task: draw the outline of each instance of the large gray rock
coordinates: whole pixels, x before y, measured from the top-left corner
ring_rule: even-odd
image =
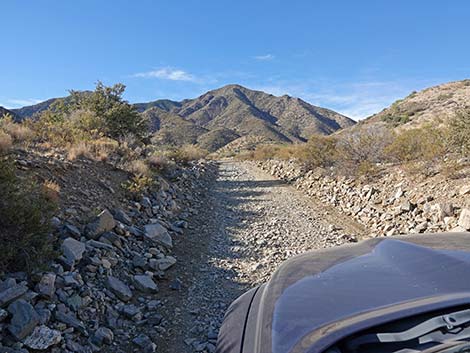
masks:
[[[0,292],[0,307],[2,307],[6,306],[15,300],[20,297],[28,291],[27,287],[23,285],[18,285],[13,280],[14,285]]]
[[[177,261],[174,257],[170,256],[166,256],[165,258],[155,260],[152,264],[153,265],[153,269],[158,270],[164,271],[168,269],[174,265]]]
[[[144,275],[135,275],[133,278],[135,287],[139,290],[146,293],[154,293],[158,291],[158,287],[156,283],[154,282],[150,276]]]
[[[55,285],[56,275],[53,273],[47,273],[42,276],[42,277],[40,281],[37,286],[37,291],[44,296],[48,298],[52,298],[55,292]]]
[[[131,341],[140,348],[141,348],[141,352],[150,353],[156,352],[156,350],[157,346],[153,343],[149,337],[143,334],[140,334]]]
[[[155,242],[156,243],[166,247],[170,249],[174,246],[173,245],[172,239],[166,228],[159,223],[154,223],[156,224],[149,224],[145,226],[144,225],[144,229],[145,233],[144,232],[145,237]]]
[[[62,338],[61,331],[53,330],[46,326],[42,325],[35,328],[32,334],[26,338],[23,342],[27,347],[36,350],[45,350],[48,348],[61,342]]]
[[[85,244],[73,238],[69,237],[70,238],[65,239],[62,245],[62,249],[64,257],[69,261],[72,263],[76,263],[80,261],[81,260],[86,249],[86,248]]]
[[[466,230],[470,230],[470,209],[462,209],[459,219],[458,224],[461,227]]]
[[[110,290],[120,299],[123,301],[129,301],[132,297],[133,295],[131,289],[123,282],[117,278],[112,276],[109,276],[107,280],[107,285]]]
[[[39,316],[32,305],[24,300],[20,299],[9,305],[8,310],[12,316],[11,322],[8,328],[10,332],[17,340],[21,340],[31,334],[35,328],[39,323]]]
[[[113,230],[116,225],[115,220],[111,213],[107,210],[103,210],[95,219],[92,223],[88,224],[86,228],[86,236],[91,239],[96,239],[102,234],[109,231]]]
[[[55,315],[56,320],[76,329],[85,334],[87,333],[86,327],[84,325],[76,316],[74,313],[65,311],[64,309],[60,310],[56,310]]]

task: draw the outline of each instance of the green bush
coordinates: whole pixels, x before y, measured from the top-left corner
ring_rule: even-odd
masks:
[[[419,160],[424,161],[428,161],[443,157],[447,151],[446,134],[444,130],[429,126],[425,126],[425,127],[407,130],[400,133],[386,149],[386,153],[391,160],[402,163]]]
[[[5,157],[0,157],[0,247],[1,251],[0,262],[0,271],[29,271],[45,263],[53,256],[52,243],[50,235],[50,221],[55,208],[53,201],[45,195],[42,188],[28,179],[19,178],[15,173],[16,169],[11,161]]]
[[[470,111],[463,111],[450,121],[449,134],[449,140],[451,149],[455,152],[463,155],[464,156],[468,156],[470,153]]]

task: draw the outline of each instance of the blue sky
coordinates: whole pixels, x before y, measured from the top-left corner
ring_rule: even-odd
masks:
[[[398,0],[332,0],[326,1],[304,0],[277,1],[245,0],[130,1],[118,0],[109,1],[18,0],[0,2],[2,17],[0,71],[0,105],[12,108],[30,104],[47,98],[67,95],[67,89],[92,89],[97,79],[109,84],[121,82],[127,85],[126,99],[134,103],[162,98],[179,99],[196,97],[208,90],[232,83],[238,83],[254,89],[260,89],[277,95],[288,94],[300,97],[311,103],[336,110],[357,119],[378,111],[412,91],[436,84],[470,77],[470,1]]]

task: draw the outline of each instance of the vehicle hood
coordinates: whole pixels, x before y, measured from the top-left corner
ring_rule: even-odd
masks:
[[[271,279],[260,291],[257,312],[256,342],[257,352],[285,353],[290,352],[321,352],[336,341],[357,331],[391,320],[439,308],[470,303],[470,232],[449,234],[424,235],[402,238],[373,239],[353,245],[306,253],[288,260],[274,273]]]

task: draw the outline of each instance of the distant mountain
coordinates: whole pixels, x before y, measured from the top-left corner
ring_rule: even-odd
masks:
[[[188,99],[181,102],[162,100],[145,104],[152,107],[142,114],[148,114],[152,121],[152,128],[155,133],[155,141],[172,144],[178,143],[182,144],[195,142],[203,147],[213,151],[243,136],[258,136],[260,141],[290,143],[306,141],[313,134],[330,134],[340,129],[354,125],[354,121],[336,112],[311,105],[300,99],[287,96],[278,97],[259,91],[254,91],[238,85],[229,85],[208,92],[195,99]],[[142,104],[135,105],[141,110],[146,106]],[[159,128],[157,122],[163,122],[163,127]]]
[[[448,120],[456,115],[460,111],[470,109],[470,80],[464,80],[446,83],[431,87],[418,92],[413,92],[406,97],[395,102],[391,106],[361,122],[359,125],[370,124],[385,124],[399,128],[410,128],[422,126],[424,124],[445,124]]]
[[[16,114],[11,110],[5,108],[1,106],[0,107],[0,118],[4,117],[2,116],[8,114],[12,116],[13,118],[13,119],[17,120],[18,118]]]
[[[63,98],[53,98],[48,100],[47,100],[34,105],[24,107],[16,109],[12,109],[12,110],[21,120],[39,115],[42,111],[46,110],[56,101],[60,99],[65,99]]]
[[[169,145],[198,144],[203,147],[213,151],[243,136],[254,136],[250,141],[258,141],[293,143],[306,141],[312,134],[321,134],[326,135],[355,124],[353,120],[331,110],[314,106],[298,98],[294,98],[286,95],[279,97],[259,91],[251,90],[239,85],[229,85],[210,91],[194,99],[187,99],[180,102],[162,99],[146,103],[138,103],[134,105],[138,111],[147,116],[151,122],[150,129],[154,136],[153,141],[158,144]],[[48,108],[55,100],[67,98],[54,98],[38,104],[13,110],[22,119],[35,116]]]

